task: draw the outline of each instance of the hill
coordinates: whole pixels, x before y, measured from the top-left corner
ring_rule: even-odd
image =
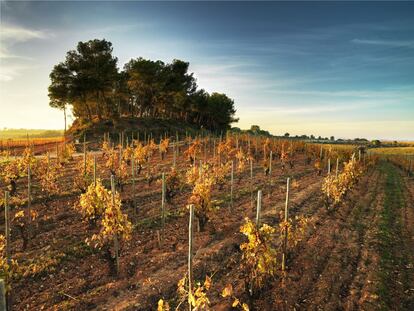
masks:
[[[194,125],[180,121],[168,119],[148,118],[142,118],[124,117],[119,119],[98,121],[91,123],[83,123],[79,120],[76,120],[69,129],[66,135],[74,139],[79,139],[85,135],[88,140],[98,140],[103,137],[103,135],[107,133],[115,139],[118,137],[119,133],[124,133],[124,135],[137,137],[138,133],[143,138],[145,134],[152,134],[152,137],[157,138],[166,134],[170,136],[178,135],[183,136],[187,134],[195,135],[201,133],[202,129]]]

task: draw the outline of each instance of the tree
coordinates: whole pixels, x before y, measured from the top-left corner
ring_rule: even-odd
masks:
[[[224,94],[218,93],[212,93],[208,99],[208,103],[209,119],[206,125],[210,129],[214,131],[226,130],[230,128],[230,124],[239,120],[234,117],[236,111],[234,107],[234,101],[228,97]]]
[[[260,130],[260,126],[256,125],[252,125],[250,129],[250,131],[254,133],[255,134],[256,134],[260,133],[261,129]]]
[[[184,121],[208,130],[219,131],[230,129],[231,123],[239,121],[235,117],[234,101],[225,94],[215,93],[210,94],[202,89],[197,90],[197,85],[193,73],[189,73],[189,63],[184,61],[175,59],[170,63],[148,60],[141,57],[131,60],[124,66],[124,70],[119,72],[117,66],[117,58],[112,55],[112,45],[109,41],[96,39],[85,42],[79,42],[76,49],[68,52],[65,60],[54,67],[50,75],[51,81],[49,89],[50,106],[61,109],[66,113],[66,107],[71,106],[75,117],[81,121],[107,120],[124,116],[162,118],[174,119]]]
[[[374,146],[378,146],[377,147],[381,145],[381,141],[379,140],[374,140],[370,143]]]
[[[332,141],[336,140],[335,139],[334,136],[331,136],[330,139]]]
[[[51,83],[48,89],[49,94],[48,95],[50,100],[49,104],[51,107],[63,110],[64,114],[64,130],[66,134],[66,108],[70,101],[70,93],[71,89],[72,79],[70,71],[64,63],[60,63],[55,66],[50,75]]]
[[[289,137],[291,135],[289,133],[285,133],[284,136],[285,137]]]
[[[96,39],[85,42],[79,42],[76,49],[68,52],[65,61],[55,66],[50,74],[51,82],[49,89],[50,105],[61,109],[66,108],[66,104],[71,104],[75,117],[91,121],[95,115],[99,119],[111,117],[115,113],[113,95],[119,78],[117,66],[117,58],[112,56],[112,45],[109,41]]]

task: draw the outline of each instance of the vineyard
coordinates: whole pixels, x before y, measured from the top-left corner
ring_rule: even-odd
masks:
[[[4,216],[0,221],[0,273],[5,280],[6,299],[10,310],[295,310],[309,309],[338,310],[414,309],[414,240],[414,196],[413,157],[405,155],[385,156],[349,146],[321,145],[295,140],[229,133],[222,137],[164,135],[156,140],[150,135],[131,134],[115,136],[105,135],[100,142],[63,143],[39,155],[31,144],[22,145],[21,155],[12,154],[6,149],[2,152],[0,186],[4,194],[0,200]]]

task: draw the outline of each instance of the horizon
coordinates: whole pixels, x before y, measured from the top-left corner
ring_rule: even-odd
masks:
[[[63,112],[50,108],[46,89],[50,83],[49,75],[54,65],[64,60],[66,53],[76,47],[77,42],[98,38],[112,42],[119,69],[132,58],[142,57],[167,62],[177,59],[188,61],[200,88],[225,93],[234,100],[240,121],[232,126],[246,129],[255,124],[275,135],[280,136],[287,132],[292,136],[309,135],[350,139],[361,137],[369,139],[414,141],[414,19],[414,3],[326,2],[322,3],[276,2],[257,3],[235,2],[228,3],[172,2],[106,2],[97,4],[92,2],[3,2],[1,3],[0,62],[0,79],[2,111],[0,118],[0,128],[41,128],[47,130],[63,128]]]

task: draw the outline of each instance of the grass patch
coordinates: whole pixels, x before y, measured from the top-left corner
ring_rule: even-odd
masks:
[[[386,162],[381,162],[380,170],[384,173],[386,178],[385,183],[383,208],[380,214],[380,220],[378,230],[378,243],[380,259],[380,265],[378,273],[379,279],[379,284],[377,293],[380,298],[380,310],[391,310],[396,307],[395,303],[400,303],[401,310],[409,310],[408,299],[404,293],[410,290],[411,281],[407,269],[409,257],[403,241],[402,226],[400,215],[400,211],[405,205],[403,193],[403,187],[401,177],[395,166]]]

